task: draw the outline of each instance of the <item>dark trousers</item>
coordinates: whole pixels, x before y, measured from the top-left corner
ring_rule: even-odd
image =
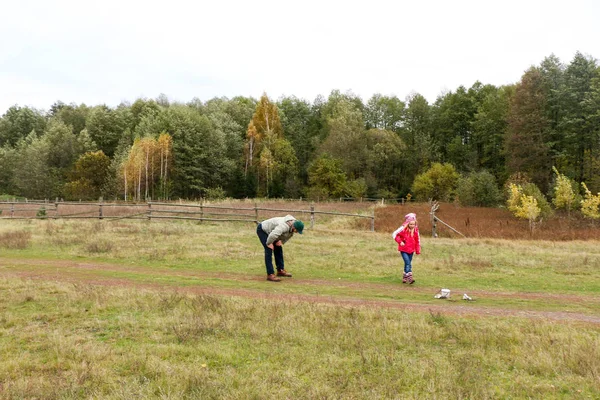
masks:
[[[272,250],[268,247],[266,243],[268,236],[268,234],[263,231],[261,223],[257,225],[257,234],[261,243],[264,248],[265,257],[265,262],[267,274],[274,274],[275,272],[273,267],[272,256],[274,252],[275,258],[275,263],[278,270],[284,270],[284,263],[283,250],[282,246],[274,246],[274,250]]]

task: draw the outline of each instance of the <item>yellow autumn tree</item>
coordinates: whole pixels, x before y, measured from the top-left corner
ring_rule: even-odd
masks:
[[[263,95],[257,105],[251,121],[248,126],[246,137],[245,154],[245,174],[253,173],[256,177],[257,187],[257,194],[269,196],[269,187],[279,169],[283,168],[290,162],[297,162],[297,158],[293,155],[293,161],[283,161],[284,156],[289,159],[288,155],[276,150],[286,147],[280,145],[280,142],[285,140],[277,106],[269,100],[266,94]]]
[[[170,195],[169,171],[172,163],[172,150],[173,142],[172,137],[168,134],[163,132],[159,135],[158,142],[158,147],[160,163],[159,188],[159,197],[168,201]]]
[[[581,211],[585,217],[593,219],[600,219],[600,192],[596,195],[592,194],[584,182],[581,183],[585,191],[585,195],[581,203]]]
[[[508,188],[509,194],[507,201],[507,208],[518,218],[527,219],[529,222],[529,229],[532,234],[535,226],[535,223],[541,215],[542,211],[538,204],[537,199],[533,196],[523,193],[523,188],[519,185],[512,183],[510,183]]]
[[[143,199],[151,199],[155,197],[155,188],[158,183],[159,189],[159,197],[168,198],[169,189],[168,191],[169,183],[168,179],[171,162],[172,146],[172,139],[170,135],[162,133],[157,140],[151,137],[136,138],[122,167],[125,200],[130,197],[134,200],[139,201]]]
[[[566,209],[569,215],[576,198],[576,194],[573,188],[570,180],[564,175],[559,173],[559,171],[553,166],[553,170],[556,175],[556,183],[554,187],[554,197],[552,201],[556,208],[561,208]]]

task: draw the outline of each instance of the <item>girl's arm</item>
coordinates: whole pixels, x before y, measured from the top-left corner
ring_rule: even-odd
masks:
[[[398,229],[393,232],[392,237],[395,240],[398,234],[403,231],[406,227],[406,224],[402,224]]]

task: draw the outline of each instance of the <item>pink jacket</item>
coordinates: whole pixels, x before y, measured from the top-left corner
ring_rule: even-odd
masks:
[[[404,229],[400,229],[394,238],[398,245],[398,251],[409,253],[413,253],[420,254],[421,250],[419,234],[417,226],[415,228],[413,236],[410,235],[408,228],[404,227]],[[404,245],[400,244],[404,241]]]

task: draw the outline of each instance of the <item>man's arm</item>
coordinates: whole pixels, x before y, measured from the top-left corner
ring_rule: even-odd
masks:
[[[280,237],[289,227],[287,223],[283,223],[276,226],[271,232],[268,236],[266,243],[267,245],[272,244],[277,241],[278,241]]]

